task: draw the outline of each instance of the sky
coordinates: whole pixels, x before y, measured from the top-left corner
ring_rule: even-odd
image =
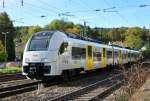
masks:
[[[35,25],[44,26],[51,22],[52,20],[57,19],[63,19],[66,21],[71,21],[75,23],[83,24],[83,21],[86,21],[88,26],[95,27],[105,27],[109,28],[116,27],[123,27],[121,26],[128,27],[133,27],[137,26],[141,27],[145,26],[146,28],[150,28],[150,0],[23,0],[23,7],[21,3],[22,0],[4,0],[5,2],[5,6],[3,9],[2,0],[0,0],[0,12],[4,11],[8,13],[9,17],[14,21],[14,26],[26,26]],[[144,7],[138,7],[141,5],[148,5]],[[96,10],[100,10],[101,11],[96,11]],[[40,17],[43,16],[45,17]]]

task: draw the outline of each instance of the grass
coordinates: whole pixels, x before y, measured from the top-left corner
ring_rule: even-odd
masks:
[[[0,68],[0,73],[17,73],[21,72],[21,68],[17,67],[2,67],[4,68]]]
[[[116,97],[115,96],[115,101],[128,101],[129,99],[129,98],[128,94],[124,94],[126,93],[120,95]]]

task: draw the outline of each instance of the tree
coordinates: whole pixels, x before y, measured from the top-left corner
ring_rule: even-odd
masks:
[[[2,34],[3,31],[4,33],[8,32],[6,40],[7,44],[6,45],[6,49],[8,57],[7,59],[10,60],[8,61],[14,60],[15,56],[15,47],[13,39],[14,39],[15,34],[15,30],[13,26],[13,24],[6,12],[2,12],[4,13],[0,13],[0,39],[2,42],[3,46],[5,46],[4,42],[5,44],[5,35]]]
[[[18,26],[20,27],[16,27],[15,30],[16,35],[15,36],[15,42],[21,43],[25,43],[27,41],[25,36],[29,33],[28,32],[29,26]]]
[[[7,54],[5,52],[4,47],[1,41],[0,42],[0,62],[2,62],[6,60],[7,58]]]
[[[45,29],[56,30],[64,31],[64,27],[65,23],[64,20],[56,20],[58,19],[54,20],[49,24],[45,26]]]
[[[97,27],[96,29],[96,27],[92,29],[93,28],[88,27],[87,29],[87,33],[88,37],[90,37],[94,39],[99,39],[100,35],[98,29]]]
[[[141,28],[135,27],[133,28],[129,28],[125,33],[125,38],[124,45],[127,47],[136,48],[140,49],[138,48],[141,48],[143,42],[141,37],[142,35],[143,30]]]
[[[123,41],[125,37],[124,35],[125,31],[123,28],[114,28],[108,32],[109,39],[112,41]]]
[[[21,30],[27,33],[23,33],[24,35],[23,34],[22,39],[23,43],[26,43],[28,39],[32,36],[32,34],[42,30],[43,29],[39,26],[31,26],[28,28],[24,28]]]

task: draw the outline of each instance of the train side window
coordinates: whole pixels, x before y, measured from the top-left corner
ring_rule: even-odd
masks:
[[[86,56],[86,49],[84,48],[76,47],[72,47],[72,58],[74,59],[85,58]]]
[[[80,54],[82,58],[86,58],[86,49],[85,48],[81,48]]]
[[[122,59],[125,59],[126,58],[126,54],[124,52],[122,55]]]
[[[114,53],[114,57],[118,57],[118,51],[115,51]]]
[[[80,48],[78,47],[72,47],[72,57],[73,59],[77,59],[81,58],[80,53]]]
[[[94,57],[94,61],[101,61],[101,53],[99,52],[94,52],[93,57]]]
[[[107,56],[108,58],[112,58],[112,51],[107,51]]]
[[[59,55],[60,54],[64,53],[66,48],[68,47],[68,43],[67,42],[63,42],[60,47],[59,51]]]

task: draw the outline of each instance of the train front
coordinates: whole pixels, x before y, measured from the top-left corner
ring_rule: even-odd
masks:
[[[58,46],[60,46],[62,40],[64,39],[59,38],[59,41],[57,35],[60,33],[57,31],[43,31],[36,33],[29,39],[27,43],[24,51],[22,67],[23,75],[27,75],[25,76],[31,79],[49,79],[51,76],[56,75],[55,69],[57,69],[57,61],[58,50]],[[51,68],[54,67],[56,68]]]

